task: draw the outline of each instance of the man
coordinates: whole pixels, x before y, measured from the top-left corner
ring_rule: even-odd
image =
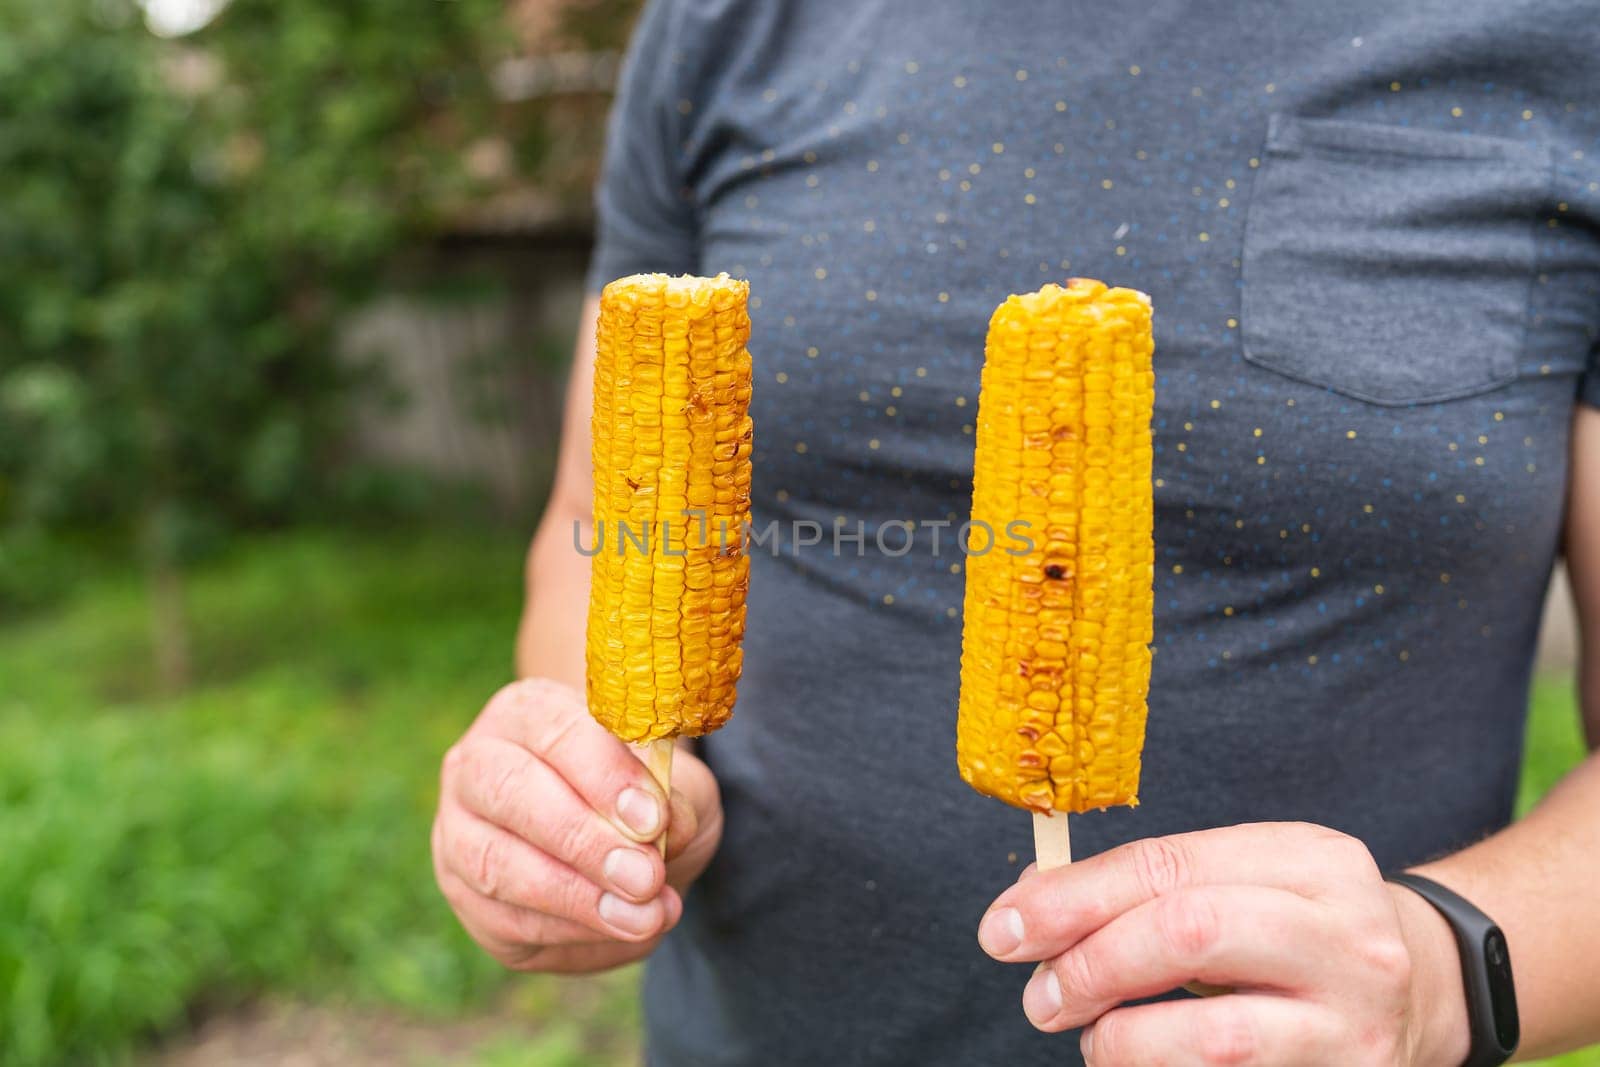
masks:
[[[1600,108],[1594,9],[1582,0],[1139,5],[659,0],[643,16],[612,121],[592,285],[635,271],[729,272],[751,280],[756,374],[754,519],[865,526],[869,544],[753,553],[744,677],[733,724],[678,755],[670,807],[630,754],[586,717],[581,691],[588,565],[572,547],[589,515],[587,346],[579,346],[558,484],[532,549],[517,683],[498,694],[446,760],[434,852],[443,889],[471,933],[510,967],[584,972],[651,956],[644,993],[652,1064],[1184,1064],[1453,1065],[1483,1054],[1451,928],[1435,906],[1379,872],[1418,868],[1497,921],[1510,939],[1526,1056],[1600,1040],[1600,930],[1591,901],[1600,862],[1600,763],[1584,763],[1527,819],[1509,828],[1535,631],[1552,560],[1563,545],[1585,622],[1600,603]],[[929,522],[966,517],[983,327],[996,302],[1070,273],[1147,289],[1157,310],[1155,659],[1141,807],[1074,819],[1079,865],[1029,876],[1029,819],[963,786],[952,757],[963,576],[949,530],[936,556]],[[891,557],[871,547],[874,529],[919,520],[915,551]],[[1600,739],[1600,681],[1585,676],[1588,735]],[[1198,980],[1222,993],[1143,1002]],[[1600,627],[1586,626],[1586,662],[1600,662]],[[666,869],[648,844],[666,821]],[[1048,961],[1034,976],[994,963]]]

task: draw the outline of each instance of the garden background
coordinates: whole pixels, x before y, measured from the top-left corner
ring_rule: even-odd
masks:
[[[589,190],[633,0],[143,0],[10,0],[0,8],[0,1067],[95,1064],[547,1067],[631,1063],[637,1056],[633,971],[584,980],[507,976],[469,943],[434,890],[426,848],[439,755],[509,673],[524,548],[547,486],[590,229]],[[1533,703],[1523,804],[1534,801],[1582,752],[1570,681],[1570,623],[1558,605]],[[1600,1054],[1577,1054],[1560,1063],[1600,1066]]]

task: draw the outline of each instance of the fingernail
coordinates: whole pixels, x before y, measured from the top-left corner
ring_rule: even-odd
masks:
[[[601,895],[597,910],[601,919],[608,924],[626,933],[640,935],[652,932],[659,926],[658,910],[653,905],[634,904],[608,892]]]
[[[618,814],[626,826],[638,835],[647,836],[654,834],[659,828],[661,819],[659,803],[653,796],[639,789],[630,787],[623,790],[618,798],[617,806]]]
[[[1087,1059],[1092,1055],[1093,1041],[1093,1028],[1089,1027],[1084,1029],[1081,1033],[1080,1042],[1080,1051],[1083,1058]]]
[[[654,887],[654,867],[645,856],[635,849],[617,848],[608,853],[603,862],[603,871],[607,879],[622,892],[635,897],[646,897]]]
[[[1036,1027],[1046,1025],[1059,1014],[1062,1006],[1062,996],[1059,980],[1052,969],[1042,966],[1030,980],[1023,994],[1023,1007],[1028,1018]]]
[[[1016,908],[1006,907],[991,912],[982,919],[978,933],[980,944],[989,955],[999,957],[1009,954],[1021,945],[1024,935],[1024,925],[1020,913]]]

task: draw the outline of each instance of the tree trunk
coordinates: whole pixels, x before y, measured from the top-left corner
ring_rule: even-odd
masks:
[[[184,575],[174,553],[157,530],[147,530],[145,550],[145,566],[150,609],[151,638],[158,681],[163,692],[176,693],[188,688],[192,678],[188,617],[186,608]]]

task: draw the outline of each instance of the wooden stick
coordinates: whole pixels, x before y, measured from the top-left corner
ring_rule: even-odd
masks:
[[[671,789],[671,769],[675,740],[670,737],[632,746],[637,756],[644,763],[670,803]],[[656,842],[660,855],[665,856],[667,843],[667,834],[665,824]]]
[[[1040,813],[1034,812],[1033,823],[1037,870],[1044,871],[1066,866],[1072,862],[1068,815],[1063,812]]]

